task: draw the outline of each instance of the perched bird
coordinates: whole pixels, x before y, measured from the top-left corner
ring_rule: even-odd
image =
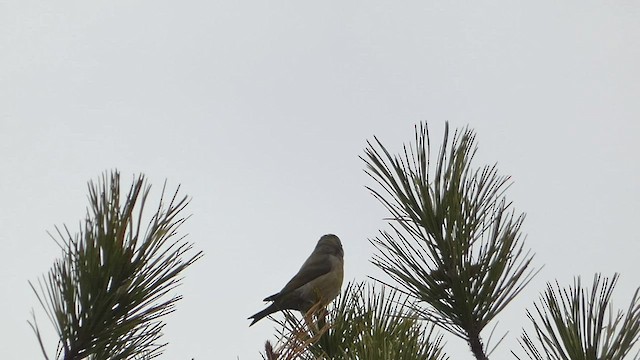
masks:
[[[275,312],[285,310],[296,310],[306,313],[313,306],[319,303],[324,306],[331,302],[340,292],[343,280],[343,248],[340,240],[336,235],[328,234],[321,237],[312,253],[301,267],[296,275],[276,294],[266,297],[263,301],[273,301],[268,307],[248,318],[253,320],[250,325]]]

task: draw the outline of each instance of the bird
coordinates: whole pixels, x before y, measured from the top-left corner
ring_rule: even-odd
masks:
[[[277,293],[267,297],[263,301],[272,302],[267,308],[247,318],[253,320],[249,326],[251,326],[263,318],[273,313],[284,310],[297,310],[304,313],[308,312],[313,306],[326,306],[339,294],[342,286],[343,278],[344,251],[339,237],[333,234],[326,234],[320,238],[311,254],[303,264],[296,275]]]

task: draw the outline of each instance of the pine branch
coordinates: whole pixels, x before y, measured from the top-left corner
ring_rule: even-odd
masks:
[[[504,196],[510,178],[498,175],[496,165],[473,169],[471,162],[476,151],[474,132],[468,129],[455,132],[451,142],[447,123],[442,145],[433,165],[428,129],[422,124],[416,130],[415,145],[405,145],[403,153],[396,155],[391,154],[376,137],[365,150],[366,171],[378,185],[378,189],[368,188],[372,193],[390,212],[391,232],[383,231],[371,241],[378,251],[372,262],[397,282],[400,289],[419,300],[420,304],[416,309],[426,319],[432,321],[453,334],[466,340],[477,359],[487,359],[480,336],[482,330],[529,282],[536,273],[531,267],[532,255],[524,250],[520,228],[524,219],[524,214],[517,215]]]
[[[535,360],[550,359],[568,359],[572,360],[593,359],[623,360],[640,341],[640,307],[639,288],[633,296],[627,311],[614,313],[611,304],[611,297],[619,276],[615,274],[610,280],[596,273],[591,290],[583,288],[579,277],[574,280],[574,285],[562,290],[556,282],[555,288],[549,283],[540,303],[535,305],[537,318],[530,312],[526,312],[535,329],[535,340],[525,330],[519,343],[528,357]],[[635,359],[639,358],[637,353]]]
[[[113,360],[136,358],[152,359],[160,355],[166,343],[159,342],[164,323],[160,319],[165,315],[174,311],[176,302],[182,297],[169,295],[180,283],[180,274],[202,256],[202,251],[190,256],[192,245],[185,242],[183,237],[177,237],[177,232],[186,219],[180,216],[189,202],[186,197],[178,198],[178,189],[166,204],[164,187],[157,210],[151,216],[146,230],[141,232],[145,207],[150,189],[141,175],[134,182],[125,198],[121,200],[120,175],[114,171],[108,178],[106,173],[98,183],[89,182],[89,200],[90,204],[84,226],[76,236],[72,235],[67,228],[57,228],[57,241],[64,253],[54,264],[48,275],[38,282],[38,288],[29,282],[60,338],[56,359],[77,360],[88,358]],[[34,318],[30,323],[41,344],[40,332]]]
[[[395,290],[362,284],[350,283],[329,309],[327,314],[325,326],[320,321],[318,326],[298,319],[289,312],[283,321],[277,321],[281,328],[279,335],[278,357],[274,358],[279,360],[294,359],[310,359],[354,360],[358,359],[379,360],[393,359],[398,360],[446,360],[441,344],[442,336],[434,334],[433,327],[426,328],[408,308],[407,298]]]

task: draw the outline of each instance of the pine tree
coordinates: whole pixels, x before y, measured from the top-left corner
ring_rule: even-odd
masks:
[[[481,333],[539,272],[532,264],[534,255],[525,248],[521,229],[525,215],[517,213],[505,195],[511,179],[499,175],[496,165],[473,168],[472,162],[476,149],[474,132],[468,128],[455,131],[451,139],[446,125],[443,142],[433,160],[427,126],[422,124],[416,128],[415,143],[404,146],[402,154],[394,155],[376,138],[368,144],[363,157],[367,172],[378,186],[367,188],[389,210],[388,228],[370,241],[376,251],[371,261],[391,278],[349,283],[344,291],[327,309],[314,307],[301,319],[289,312],[279,321],[278,343],[266,343],[263,358],[270,360],[304,359],[371,360],[448,360],[438,328],[466,340],[473,357],[479,360],[488,359],[490,354]],[[189,198],[178,196],[179,189],[166,201],[164,186],[158,208],[149,216],[143,211],[151,189],[142,175],[136,178],[126,196],[122,198],[119,173],[115,171],[89,184],[89,209],[83,227],[73,236],[67,227],[58,228],[54,237],[63,252],[47,275],[31,286],[59,336],[54,356],[50,358],[34,314],[30,322],[45,359],[80,360],[150,359],[160,356],[166,344],[160,341],[164,315],[173,311],[181,297],[169,295],[180,282],[180,274],[203,255],[177,233],[186,218],[183,214]],[[583,288],[579,276],[568,289],[549,283],[534,312],[526,312],[534,330],[534,335],[523,332],[519,344],[526,357],[535,360],[617,360],[640,357],[640,350],[635,353],[640,337],[640,288],[634,294],[626,311],[614,311],[610,300],[619,275],[608,278],[596,273],[591,289]],[[514,359],[522,358],[513,350]]]

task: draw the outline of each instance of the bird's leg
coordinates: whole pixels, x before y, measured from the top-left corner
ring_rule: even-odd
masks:
[[[326,325],[326,318],[328,314],[326,307],[320,307],[322,308],[318,309],[316,317],[317,321],[317,327],[321,329],[324,329]]]
[[[326,318],[328,313],[327,309],[321,301],[319,301],[312,306],[304,315],[304,319],[307,326],[314,336],[318,336],[322,334],[326,330],[327,326]]]
[[[317,326],[313,320],[313,317],[315,309],[313,307],[310,309],[305,313],[303,313],[303,318],[306,325],[312,335],[316,335],[319,331],[318,327]]]

